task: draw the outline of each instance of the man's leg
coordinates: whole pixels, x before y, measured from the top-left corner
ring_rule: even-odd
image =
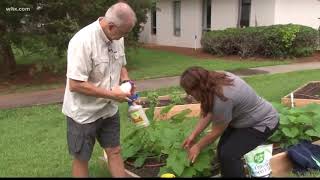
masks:
[[[89,176],[88,167],[88,161],[82,161],[78,159],[74,158],[73,160],[72,169],[72,176],[75,177],[87,177]]]
[[[79,124],[72,119],[68,117],[67,118],[67,138],[69,153],[73,156],[72,169],[72,175],[75,177],[89,177],[88,163],[90,159],[94,146],[95,142],[96,128],[96,123],[83,124]]]
[[[128,177],[128,176],[125,172],[125,170],[123,160],[121,156],[120,139],[120,120],[119,113],[118,111],[115,115],[106,119],[102,119],[99,123],[99,129],[97,139],[100,144],[104,149],[107,155],[108,159],[108,167],[112,177]]]
[[[128,177],[128,176],[125,172],[125,170],[123,160],[120,153],[121,153],[120,145],[116,147],[112,148],[105,148],[105,150],[107,154],[108,160],[108,164],[109,170],[113,178],[114,177]]]

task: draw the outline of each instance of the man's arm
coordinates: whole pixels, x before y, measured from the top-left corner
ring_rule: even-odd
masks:
[[[85,81],[81,81],[75,80],[69,78],[69,88],[71,92],[76,92],[84,94],[89,96],[93,96],[102,98],[106,98],[115,100],[120,102],[129,101],[131,100],[127,97],[127,96],[131,95],[126,93],[125,93],[120,90],[119,86],[117,86],[111,90],[109,90],[102,88],[97,87],[90,83]]]
[[[120,82],[124,81],[125,80],[130,80],[130,78],[129,78],[127,70],[125,66],[122,66],[120,74]]]

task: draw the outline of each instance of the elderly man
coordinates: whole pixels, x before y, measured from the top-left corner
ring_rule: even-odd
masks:
[[[136,17],[135,13],[129,5],[123,2],[119,2],[110,7],[107,11],[104,17],[101,17],[96,21],[77,32],[70,41],[68,47],[67,64],[67,80],[62,111],[66,115],[67,121],[67,140],[69,152],[73,157],[72,172],[73,176],[78,177],[85,177],[89,175],[88,166],[96,139],[107,154],[109,171],[113,177],[122,177],[126,176],[123,161],[120,152],[120,121],[117,102],[129,101],[128,97],[130,94],[122,92],[119,87],[120,83],[129,80],[128,73],[125,67],[126,61],[124,50],[124,42],[123,37],[127,35],[132,29],[136,22]]]

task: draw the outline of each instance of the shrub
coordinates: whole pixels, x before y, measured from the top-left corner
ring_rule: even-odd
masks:
[[[217,30],[205,33],[201,40],[201,43],[205,51],[213,54],[224,55],[239,55],[242,57],[261,56],[268,57],[276,57],[285,58],[289,57],[310,56],[316,49],[317,45],[318,31],[310,27],[292,24],[285,25],[277,25],[256,27],[240,28],[230,28],[223,30]]]

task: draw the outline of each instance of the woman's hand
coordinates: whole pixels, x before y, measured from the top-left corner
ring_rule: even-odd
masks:
[[[194,163],[201,150],[199,146],[196,144],[192,146],[188,151],[188,159],[192,162],[190,163]]]
[[[186,149],[191,149],[189,148],[193,145],[193,141],[194,139],[191,135],[187,137],[184,141],[182,145],[183,148]]]

